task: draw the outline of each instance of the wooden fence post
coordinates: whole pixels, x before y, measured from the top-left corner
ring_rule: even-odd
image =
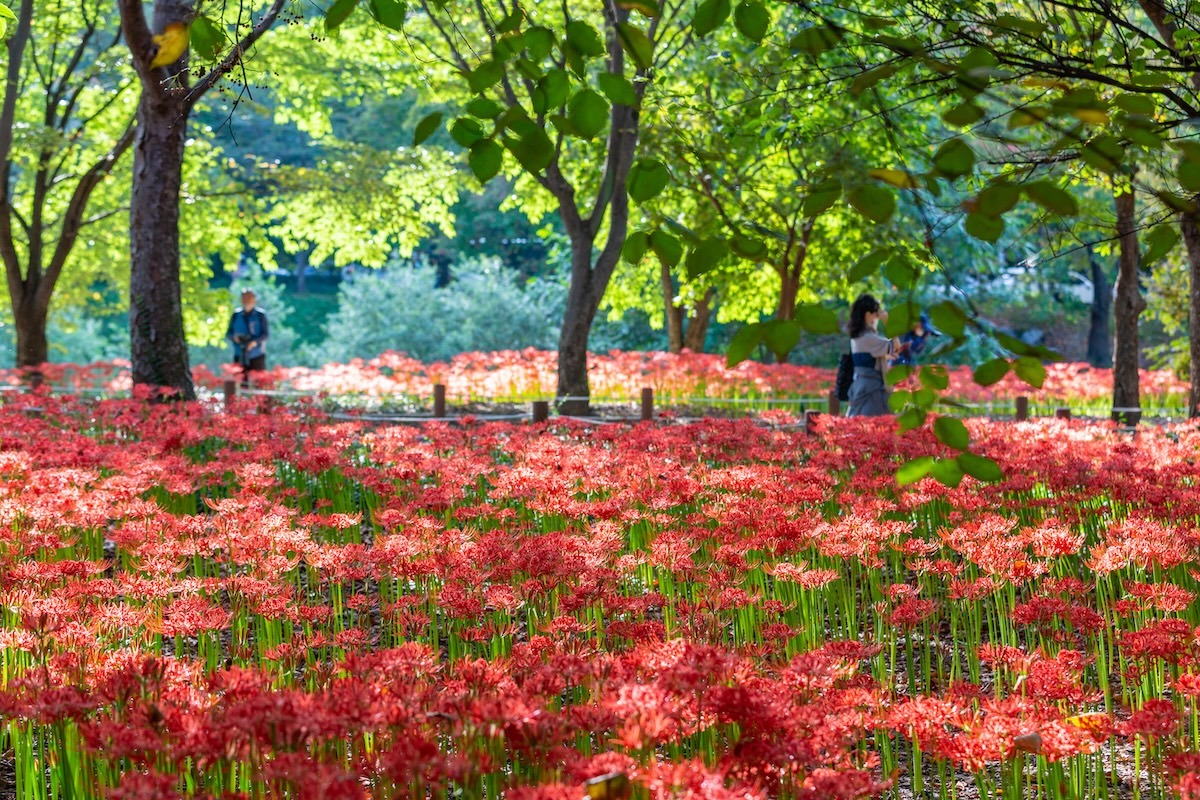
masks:
[[[537,423],[547,421],[549,414],[549,402],[542,400],[532,402],[532,422]]]
[[[237,393],[237,381],[232,379],[226,379],[223,383],[223,387],[224,407],[227,412],[232,410]]]
[[[1055,418],[1069,421],[1071,418],[1071,412],[1069,408],[1065,407],[1060,407],[1055,409]]]
[[[821,412],[811,409],[807,409],[804,413],[804,423],[806,435],[815,435],[815,424],[814,424],[819,417]]]
[[[654,404],[653,393],[653,389],[649,387],[644,387],[641,391],[641,421],[651,421],[653,418],[653,408]]]
[[[840,401],[835,390],[829,393],[827,403],[827,410],[830,416],[836,417],[840,415]]]
[[[1029,401],[1027,397],[1021,396],[1016,398],[1016,408],[1015,417],[1017,421],[1027,421],[1029,418]]]
[[[442,384],[434,384],[433,389],[433,416],[436,418],[444,418],[446,415],[446,387]]]

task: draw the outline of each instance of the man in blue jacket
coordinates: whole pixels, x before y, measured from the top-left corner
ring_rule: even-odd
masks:
[[[242,386],[248,385],[250,372],[266,370],[265,344],[269,334],[267,315],[256,307],[256,293],[248,289],[241,293],[241,308],[232,315],[227,331],[226,337],[234,346],[234,362],[242,367]]]
[[[890,366],[906,366],[915,367],[926,346],[928,338],[940,336],[940,332],[933,328],[927,312],[921,312],[918,320],[911,330],[900,336],[900,342],[908,344],[908,349],[902,352],[890,362]]]

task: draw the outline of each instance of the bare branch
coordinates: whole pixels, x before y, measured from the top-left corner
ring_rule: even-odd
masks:
[[[286,4],[287,0],[273,0],[271,5],[258,22],[231,50],[224,59],[201,78],[188,93],[186,103],[189,109],[214,85],[237,66],[243,57],[274,23]],[[129,0],[120,0],[123,4]]]

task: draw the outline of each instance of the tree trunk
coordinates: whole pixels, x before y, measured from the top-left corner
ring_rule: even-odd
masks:
[[[690,319],[684,339],[684,345],[689,351],[702,354],[705,350],[707,333],[711,319],[712,306],[715,295],[714,289],[709,288],[702,299],[694,309],[694,316]]]
[[[28,292],[28,299],[21,302],[13,302],[12,306],[16,336],[16,364],[18,368],[27,367],[38,367],[48,362],[48,352],[47,325],[48,309],[31,296],[34,292]]]
[[[1140,259],[1136,228],[1136,199],[1131,185],[1115,197],[1116,227],[1119,240],[1118,274],[1115,296],[1115,350],[1113,380],[1113,416],[1131,423],[1140,419],[1140,411],[1118,411],[1115,409],[1140,409],[1139,373],[1140,361],[1140,350],[1138,334],[1138,319],[1146,304],[1140,293],[1138,285]]]
[[[1190,373],[1189,418],[1200,417],[1200,212],[1181,213],[1180,224],[1181,233],[1187,250],[1189,266],[1189,341]]]
[[[1088,338],[1088,361],[1092,366],[1106,368],[1112,366],[1112,354],[1113,342],[1110,330],[1110,320],[1113,298],[1104,266],[1095,255],[1091,246],[1088,246],[1088,255],[1094,294],[1091,308]]]
[[[177,90],[154,96],[144,91],[139,102],[130,215],[131,256],[130,303],[131,356],[133,383],[171,389],[187,400],[195,397],[182,318],[179,236],[179,200],[188,108]]]
[[[584,238],[572,237],[572,273],[558,346],[558,381],[556,394],[559,413],[568,416],[583,416],[590,413],[590,390],[587,371],[588,341],[591,328],[599,303],[593,284],[594,279],[591,263],[592,242]]]
[[[296,294],[302,294],[306,293],[306,275],[309,264],[309,260],[310,250],[301,250],[296,253]]]
[[[661,266],[661,282],[664,301],[664,311],[665,321],[668,337],[668,352],[675,354],[680,353],[684,345],[684,309],[675,304],[675,290],[670,267],[664,262]]]

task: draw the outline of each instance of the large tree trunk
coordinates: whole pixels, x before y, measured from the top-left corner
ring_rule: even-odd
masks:
[[[661,281],[664,303],[664,315],[668,338],[668,352],[675,354],[680,353],[684,345],[684,322],[685,310],[675,303],[675,289],[670,267],[665,263],[660,264],[661,272]]]
[[[1140,418],[1140,397],[1139,382],[1140,350],[1138,332],[1138,319],[1146,304],[1139,291],[1138,284],[1140,259],[1136,228],[1136,199],[1131,186],[1115,197],[1116,227],[1119,240],[1118,274],[1115,301],[1115,350],[1113,380],[1113,418],[1135,424]]]
[[[21,367],[38,367],[48,361],[48,350],[47,327],[48,309],[33,297],[34,292],[29,292],[26,301],[13,303],[14,324],[16,335],[16,366]]]
[[[1187,250],[1189,266],[1189,345],[1190,369],[1189,418],[1200,417],[1200,212],[1181,213],[1180,224],[1181,233]]]
[[[195,397],[183,324],[180,273],[179,227],[179,203],[187,114],[182,92],[168,91],[157,96],[144,91],[139,102],[130,215],[131,256],[130,301],[131,352],[133,383],[172,389],[187,400]]]
[[[1095,255],[1093,249],[1089,245],[1088,253],[1093,291],[1088,338],[1088,361],[1092,366],[1106,368],[1112,366],[1112,356],[1113,342],[1110,330],[1110,321],[1113,299],[1104,265]]]
[[[591,328],[600,301],[593,283],[595,279],[591,264],[591,242],[572,238],[573,263],[572,274],[558,347],[558,381],[556,395],[559,413],[568,416],[582,416],[590,413],[590,390],[587,371],[588,341]]]
[[[684,341],[684,345],[689,351],[697,353],[704,353],[708,329],[711,320],[712,306],[715,295],[714,289],[709,288],[702,299],[694,309],[694,314],[689,321]]]

